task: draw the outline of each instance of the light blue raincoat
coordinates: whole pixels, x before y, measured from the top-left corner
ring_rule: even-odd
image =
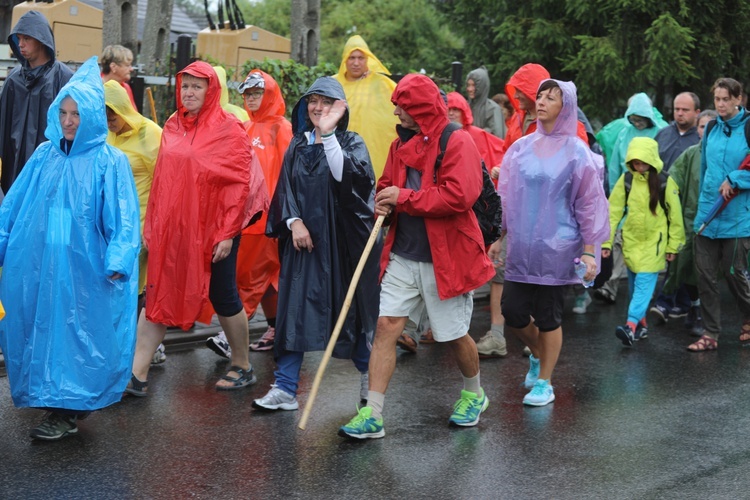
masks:
[[[36,149],[0,207],[0,263],[3,267],[0,283],[0,297],[8,314],[0,324],[0,346],[4,354],[13,401],[16,406],[95,410],[119,401],[130,376],[135,342],[137,287],[137,259],[140,241],[138,200],[130,167],[124,154],[106,144],[107,130],[103,88],[95,57],[88,60],[62,89],[49,108],[45,142]],[[69,96],[78,104],[80,124],[68,155],[61,150],[62,130],[59,118],[60,103]],[[124,277],[113,283],[107,279],[116,272]]]

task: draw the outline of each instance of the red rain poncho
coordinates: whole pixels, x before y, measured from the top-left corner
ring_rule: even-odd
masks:
[[[488,170],[492,170],[492,167],[499,166],[502,161],[503,155],[503,140],[481,128],[472,125],[473,121],[473,116],[469,105],[465,98],[460,94],[456,92],[451,92],[447,95],[448,101],[448,108],[454,108],[458,109],[463,113],[462,120],[462,127],[469,132]]]
[[[235,237],[258,213],[267,209],[268,197],[261,171],[241,122],[220,107],[220,85],[215,71],[207,63],[199,61],[191,64],[177,75],[176,94],[178,110],[165,124],[145,223],[144,240],[149,250],[149,266],[146,291],[146,317],[154,323],[190,328],[207,302],[213,249],[217,243]],[[184,73],[208,80],[208,87],[203,106],[196,117],[189,116],[181,100],[181,84]]]

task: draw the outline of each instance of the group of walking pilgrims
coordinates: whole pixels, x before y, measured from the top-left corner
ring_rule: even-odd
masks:
[[[251,404],[259,411],[295,410],[304,352],[325,350],[358,263],[379,215],[386,226],[368,256],[332,356],[352,360],[361,377],[359,412],[338,430],[342,438],[383,438],[385,394],[395,367],[397,346],[413,353],[421,341],[446,343],[464,379],[459,399],[446,415],[451,426],[475,426],[489,403],[480,379],[480,356],[506,356],[506,331],[520,338],[529,357],[524,405],[543,406],[555,401],[552,377],[561,349],[563,303],[568,288],[576,294],[575,312],[584,314],[592,299],[585,285],[594,282],[594,296],[614,303],[620,278],[628,275],[629,312],[613,333],[627,347],[648,336],[646,317],[661,272],[669,266],[651,314],[660,320],[683,317],[698,339],[688,347],[692,351],[716,350],[721,329],[718,278],[723,274],[742,314],[740,342],[750,342],[750,288],[746,271],[750,241],[750,174],[745,159],[750,141],[741,85],[731,78],[719,78],[711,89],[715,110],[701,112],[698,96],[687,91],[674,97],[674,122],[667,125],[644,92],[632,96],[624,117],[609,124],[596,135],[578,106],[575,84],[554,79],[539,64],[526,64],[510,77],[504,94],[490,100],[488,72],[481,67],[467,74],[467,96],[443,93],[429,77],[409,73],[396,84],[359,35],[346,41],[338,74],[317,79],[297,102],[288,122],[282,88],[269,74],[254,68],[239,86],[245,109],[229,104],[225,71],[198,60],[176,74],[176,111],[162,127],[138,113],[128,86],[133,54],[122,46],[107,47],[101,60],[89,59],[74,74],[56,59],[51,29],[42,14],[31,12],[22,16],[7,40],[20,64],[7,78],[0,97],[3,202],[0,206],[0,298],[8,314],[0,323],[0,341],[14,405],[47,410],[43,421],[30,434],[33,439],[56,440],[77,433],[79,420],[128,396],[148,397],[150,365],[166,360],[162,343],[168,326],[187,329],[216,315],[223,331],[206,344],[230,362],[226,374],[215,383],[217,391],[239,390],[257,382],[248,351],[272,351],[276,364],[271,390]],[[502,202],[502,236],[487,246],[472,207],[483,191],[483,163],[488,167]],[[469,335],[474,290],[490,283],[491,328],[477,343]],[[269,328],[257,343],[249,344],[248,322],[261,304]]]

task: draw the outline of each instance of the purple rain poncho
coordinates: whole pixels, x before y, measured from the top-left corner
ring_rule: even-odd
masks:
[[[563,106],[551,134],[547,133],[540,122],[535,132],[516,141],[506,153],[501,167],[498,188],[502,200],[503,226],[507,231],[508,244],[505,265],[505,276],[508,281],[546,285],[561,285],[581,283],[574,271],[573,259],[582,255],[584,243],[595,245],[599,268],[600,245],[609,238],[608,205],[600,177],[602,164],[577,135],[577,107],[576,86],[571,82],[556,81],[563,92]]]

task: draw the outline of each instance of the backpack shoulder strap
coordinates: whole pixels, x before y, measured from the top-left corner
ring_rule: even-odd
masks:
[[[716,126],[717,122],[716,118],[714,118],[707,123],[705,128],[704,131],[704,137],[708,137],[712,129]]]
[[[625,172],[624,176],[625,202],[624,204],[626,208],[627,207],[627,203],[630,191],[632,187],[633,175],[629,170]]]
[[[443,130],[440,137],[439,144],[439,153],[436,159],[434,168],[433,173],[433,182],[437,185],[437,172],[441,165],[447,146],[447,144],[451,134],[455,131],[460,129],[463,127],[461,125],[454,122],[450,122]]]
[[[750,116],[745,120],[745,122],[744,131],[746,140],[748,147],[749,151],[750,149]],[[750,115],[750,114],[749,112],[748,115]]]

